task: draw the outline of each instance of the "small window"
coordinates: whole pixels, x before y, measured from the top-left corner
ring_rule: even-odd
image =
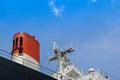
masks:
[[[18,38],[16,38],[16,49],[18,46]]]
[[[15,40],[13,40],[13,50],[15,45]]]
[[[23,42],[23,37],[20,37],[20,48],[22,46]]]

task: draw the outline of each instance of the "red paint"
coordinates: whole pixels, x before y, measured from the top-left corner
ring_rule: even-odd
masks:
[[[15,34],[13,38],[13,44],[12,55],[17,54],[15,53],[19,53],[21,47],[22,51],[22,53],[26,53],[27,54],[33,58],[38,62],[40,62],[40,55],[39,57],[40,53],[39,50],[40,52],[40,46],[38,41],[32,36],[24,32],[19,32]],[[20,41],[20,37],[24,38],[21,40],[21,43]],[[18,41],[17,39],[18,37]]]

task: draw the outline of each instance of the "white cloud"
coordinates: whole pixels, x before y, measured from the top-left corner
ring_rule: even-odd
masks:
[[[49,5],[51,9],[51,10],[54,14],[54,15],[58,17],[62,17],[63,12],[64,8],[65,7],[61,5],[60,7],[57,7],[55,3],[55,0],[50,0]]]
[[[55,1],[53,0],[51,0],[49,3],[50,6],[53,6],[55,3]]]
[[[91,0],[91,2],[95,3],[97,0]]]

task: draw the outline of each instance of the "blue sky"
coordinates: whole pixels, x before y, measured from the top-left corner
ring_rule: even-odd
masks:
[[[76,51],[69,55],[70,58],[72,62],[73,62],[81,68],[82,68],[86,71],[91,67],[95,67],[96,69],[100,68],[101,70],[110,74],[120,79],[120,75],[119,77],[120,71],[120,63],[119,65],[120,57],[120,36],[119,38],[120,32],[120,0],[1,0],[0,3],[0,37],[1,35],[0,42],[0,48],[8,51],[11,52],[12,44],[12,39],[13,35],[17,32],[23,31],[28,33],[32,35],[35,35],[39,42],[40,42],[41,48],[40,55],[41,53],[41,62],[40,64],[49,68],[53,70],[57,70],[55,63],[57,62],[51,62],[49,65],[47,53],[51,53],[53,56],[54,54],[52,50],[52,41],[55,40],[60,48],[64,49],[72,43],[75,50]]]

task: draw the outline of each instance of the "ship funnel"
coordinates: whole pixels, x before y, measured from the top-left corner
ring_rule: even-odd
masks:
[[[40,65],[39,67],[40,61],[40,55],[39,57],[40,51],[40,46],[38,41],[32,36],[24,32],[20,32],[16,33],[13,37],[13,46],[11,54],[12,56],[12,61],[16,62],[23,65],[38,71],[40,70]]]

